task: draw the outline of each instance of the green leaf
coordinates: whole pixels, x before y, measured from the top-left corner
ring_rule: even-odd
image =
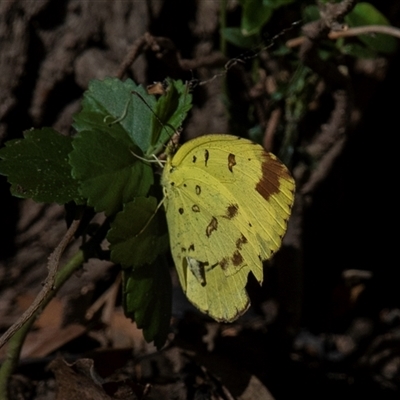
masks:
[[[389,26],[390,23],[385,16],[378,11],[372,4],[364,2],[357,4],[350,14],[345,17],[345,21],[349,26],[354,27],[372,25],[380,25]],[[396,51],[397,47],[397,43],[395,38],[389,35],[379,34],[371,34],[369,35],[359,35],[358,38],[368,47],[373,50],[385,53],[390,54]]]
[[[147,198],[139,197],[132,202],[125,204],[123,211],[119,212],[112,223],[107,238],[110,243],[111,255],[111,261],[121,264],[124,268],[131,267],[136,268],[154,262],[158,255],[165,253],[168,248],[168,238],[165,221],[160,218],[160,213],[156,214],[157,204],[157,199],[153,197]]]
[[[84,97],[82,111],[75,116],[74,127],[79,131],[73,142],[73,150],[70,156],[73,176],[80,181],[80,193],[88,200],[88,204],[94,207],[97,212],[104,211],[108,216],[122,210],[123,204],[131,201],[137,196],[147,196],[150,187],[153,183],[152,170],[149,163],[139,160],[137,156],[148,158],[160,152],[165,144],[181,124],[191,106],[191,96],[182,82],[170,80],[166,93],[157,100],[155,96],[147,94],[146,90],[130,80],[123,82],[113,78],[107,78],[103,81],[92,81]]]
[[[12,194],[17,197],[30,198],[38,202],[42,202],[63,204],[73,201],[81,204],[83,200],[78,191],[78,182],[71,177],[71,167],[68,162],[68,154],[72,149],[72,138],[62,135],[50,128],[44,128],[24,132],[24,139],[9,140],[5,147],[0,150],[0,156],[2,160],[0,164],[0,174],[8,176]]]
[[[146,90],[129,79],[123,82],[115,78],[107,78],[103,81],[92,80],[86,93],[85,93],[81,112],[74,117],[74,127],[78,131],[98,129],[103,130],[112,129],[110,134],[128,143],[135,143],[146,157],[158,153],[160,148],[168,141],[181,125],[191,107],[192,96],[187,92],[187,87],[180,81],[169,80],[167,92],[157,100],[154,95],[149,95]]]
[[[238,47],[242,48],[246,48],[248,49],[256,47],[259,42],[259,36],[256,34],[249,36],[244,36],[240,28],[229,27],[227,28],[221,29],[221,35],[230,43]]]
[[[128,79],[123,82],[116,78],[106,78],[102,81],[94,80],[90,82],[88,90],[85,92],[82,104],[82,111],[74,116],[74,127],[78,132],[95,129],[104,130],[114,128],[111,134],[116,134],[121,139],[127,141],[127,143],[134,142],[145,154],[151,143],[152,133],[155,116],[152,111],[156,106],[156,97],[148,94],[144,88],[135,84],[132,80]]]
[[[147,156],[160,153],[159,147],[165,144],[182,125],[183,122],[192,106],[192,96],[189,92],[188,85],[179,80],[175,81],[168,79],[166,93],[160,97],[154,109],[154,113],[157,117],[157,118],[154,124],[152,144],[155,146],[149,148],[145,153]]]
[[[138,327],[143,329],[143,335],[147,342],[153,341],[158,349],[162,347],[166,340],[170,325],[172,302],[172,288],[171,279],[167,264],[164,257],[159,257],[156,261],[150,264],[136,270],[123,270],[123,297],[124,309],[126,316],[131,318],[136,321]]]
[[[98,212],[104,211],[109,217],[122,209],[123,204],[131,201],[138,196],[146,196],[153,181],[153,171],[149,164],[137,158],[134,154],[139,155],[140,150],[132,144],[129,148],[123,139],[119,139],[109,131],[100,130],[94,131],[82,131],[73,139],[73,150],[69,156],[73,177],[80,182],[80,192],[82,196],[88,199],[88,204]]]
[[[250,36],[255,34],[259,34],[263,26],[272,18],[273,10],[294,2],[294,0],[247,0],[242,2],[241,2],[243,9],[242,14],[241,27],[241,31],[244,36]]]
[[[244,36],[250,36],[254,34],[258,34],[263,26],[268,22],[272,15],[272,9],[269,5],[265,5],[263,0],[247,0],[243,7],[243,11],[241,23],[241,31]]]

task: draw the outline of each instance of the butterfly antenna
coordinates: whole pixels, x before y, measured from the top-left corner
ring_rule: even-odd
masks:
[[[163,130],[167,127],[169,127],[174,133],[170,136],[170,140],[173,140],[174,136],[178,136],[178,138],[176,141],[176,143],[179,139],[180,133],[180,129],[176,130],[175,131],[174,127],[169,124],[164,124],[163,122],[146,101],[144,97],[138,92],[136,91],[132,91],[132,94],[134,94],[138,96],[144,103],[149,109],[155,117],[159,123]],[[163,90],[164,93],[168,91],[168,87],[164,83]]]
[[[136,237],[140,235],[146,230],[150,223],[153,219],[164,202],[166,197],[165,194],[163,198],[160,202],[159,202],[154,212],[150,217],[143,228],[137,233]]]
[[[172,130],[173,128],[173,127],[167,124],[168,125],[165,125],[154,111],[149,105],[142,95],[138,92],[136,91],[132,91],[132,94],[134,94],[138,96],[144,103],[149,109],[155,117],[162,127],[169,126]]]

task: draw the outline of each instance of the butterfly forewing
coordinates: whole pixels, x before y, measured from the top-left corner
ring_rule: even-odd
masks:
[[[252,272],[258,281],[262,282],[262,261],[268,259],[280,246],[293,199],[294,183],[286,169],[274,156],[264,151],[262,147],[248,140],[228,135],[206,135],[186,143],[168,160],[163,173],[162,182],[166,194],[165,205],[170,236],[171,250],[182,286],[189,299],[200,309],[218,320],[231,321],[246,310],[249,303],[245,289],[248,273]]]

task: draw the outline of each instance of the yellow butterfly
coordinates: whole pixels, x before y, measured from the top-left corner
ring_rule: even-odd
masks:
[[[164,205],[166,212],[172,254],[182,288],[189,300],[200,310],[218,321],[229,322],[234,321],[248,309],[250,302],[245,288],[249,273],[253,274],[259,283],[263,282],[263,260],[268,260],[280,246],[286,227],[294,197],[294,181],[287,169],[275,156],[249,140],[230,135],[210,134],[191,140],[181,146],[175,154],[168,154],[161,181],[165,195]]]

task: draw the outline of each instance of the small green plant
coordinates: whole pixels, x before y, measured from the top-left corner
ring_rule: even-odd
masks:
[[[293,9],[300,8],[299,12],[302,16],[302,21],[297,22],[306,23],[320,19],[320,12],[329,0],[324,0],[317,6],[314,1],[310,2],[297,2],[294,0],[240,0],[241,12],[240,26],[226,26],[226,24],[222,24],[221,33],[222,38],[228,42],[240,48],[253,50],[274,44],[274,39],[267,40],[263,37],[263,33],[267,24],[273,17],[275,12],[279,9],[290,6]],[[379,30],[375,32],[373,27],[390,27],[390,21],[371,4],[367,2],[359,2],[354,8],[344,19],[344,24],[349,28],[365,27],[372,26],[371,31],[366,30],[365,35],[361,32],[357,34],[357,39],[354,40],[354,34],[350,35],[353,39],[345,39],[345,36],[340,38],[336,43],[336,48],[342,53],[356,57],[367,58],[371,58],[376,57],[379,53],[390,54],[394,52],[398,46],[395,38],[379,32]]]
[[[104,213],[106,217],[104,224],[93,231],[89,218],[81,218],[80,234],[85,237],[89,234],[96,238],[91,248],[99,248],[102,241],[107,238],[110,252],[97,252],[98,257],[107,258],[123,268],[123,302],[126,315],[132,318],[142,330],[146,341],[153,341],[158,348],[166,341],[171,315],[171,282],[168,266],[164,259],[168,248],[168,234],[164,214],[155,212],[163,194],[158,183],[159,177],[153,170],[154,155],[160,154],[169,140],[180,127],[191,106],[191,97],[182,81],[169,81],[166,93],[157,98],[129,79],[123,82],[115,78],[107,78],[103,81],[92,81],[82,103],[82,109],[74,118],[75,135],[66,137],[50,128],[34,129],[25,132],[23,139],[10,140],[0,151],[0,174],[8,176],[13,196],[31,198],[38,202],[65,204],[76,204],[76,213],[92,216],[96,213]]]

